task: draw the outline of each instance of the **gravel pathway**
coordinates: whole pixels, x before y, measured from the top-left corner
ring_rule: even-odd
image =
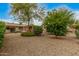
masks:
[[[36,37],[38,36],[32,37],[21,37],[19,33],[12,33],[8,34],[5,34],[4,43],[4,48],[3,46],[1,50],[0,48],[0,55],[3,55],[8,56],[6,55],[11,56],[64,56],[62,55],[67,56],[79,55],[79,40],[77,39],[76,39],[74,34],[68,34],[66,38],[58,39],[57,39],[52,36],[47,35],[43,36],[40,36]]]

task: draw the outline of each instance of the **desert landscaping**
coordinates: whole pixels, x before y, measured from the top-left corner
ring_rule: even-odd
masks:
[[[10,11],[6,10],[10,13],[8,17],[12,16],[11,21],[10,21],[7,18],[7,21],[9,21],[9,22],[2,21],[0,21],[0,56],[79,56],[79,20],[78,15],[79,14],[75,15],[76,13],[72,10],[66,7],[64,7],[56,8],[52,9],[53,8],[52,6],[51,11],[50,9],[46,10],[42,7],[42,4],[30,3],[12,3],[8,4],[4,4],[2,5],[7,5],[11,8],[7,8],[11,10]],[[45,4],[47,5],[46,7],[52,4]],[[78,17],[76,17],[77,15]],[[53,3],[52,5],[53,6]]]
[[[39,36],[31,37],[24,37],[20,36],[20,33],[15,33],[17,34],[13,33],[7,33],[9,34],[5,34],[4,42],[4,46],[0,49],[0,55],[9,56],[7,55],[12,56],[10,55],[16,56],[17,55],[24,56],[28,55],[27,56],[31,55],[29,56],[42,56],[40,55],[45,56],[53,56],[51,55],[56,56],[57,55],[61,56],[62,55],[67,56],[71,56],[74,55],[72,56],[79,55],[79,40],[77,39],[76,38],[74,34],[72,33],[68,33],[68,35],[64,38],[57,39],[53,37],[55,36],[47,35],[41,36],[37,37]]]

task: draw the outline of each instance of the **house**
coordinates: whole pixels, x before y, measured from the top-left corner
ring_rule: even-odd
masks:
[[[28,26],[24,24],[23,25],[12,23],[6,23],[6,33],[13,32],[24,32],[28,30],[27,26],[28,28]],[[32,27],[31,26],[31,28],[32,28]]]

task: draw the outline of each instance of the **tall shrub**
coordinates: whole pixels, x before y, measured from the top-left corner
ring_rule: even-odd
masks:
[[[73,20],[73,13],[70,11],[64,8],[58,8],[60,9],[55,9],[50,12],[48,12],[48,14],[45,20],[44,24],[47,30],[47,32],[49,32],[51,34],[58,36],[64,36],[67,32],[67,26],[69,26],[69,23],[70,25],[72,18]]]
[[[2,47],[3,41],[5,30],[5,23],[0,21],[0,49]]]

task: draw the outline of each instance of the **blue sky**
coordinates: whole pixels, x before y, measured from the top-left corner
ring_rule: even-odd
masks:
[[[62,6],[65,6],[71,9],[75,10],[79,10],[79,3],[49,3],[44,5],[48,6],[47,7],[47,9],[50,9]]]
[[[74,12],[75,12],[76,18],[79,18],[79,3],[46,3],[48,4],[44,4],[44,8],[45,6],[47,10],[52,10],[53,8],[62,7],[64,6],[70,9]],[[10,19],[10,15],[9,12],[11,8],[10,9],[10,4],[6,3],[0,3],[0,20],[7,21],[13,21]]]
[[[10,5],[6,3],[0,3],[0,19],[9,19],[9,15]]]

